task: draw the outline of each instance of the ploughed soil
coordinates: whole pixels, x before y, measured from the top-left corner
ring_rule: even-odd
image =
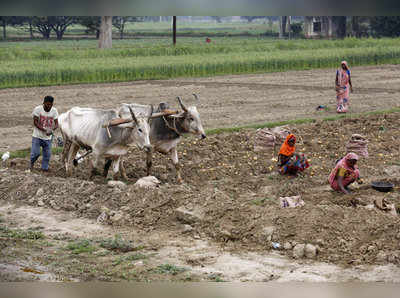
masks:
[[[35,106],[40,105],[45,95],[55,96],[55,106],[61,114],[74,106],[111,109],[122,103],[136,103],[157,105],[161,102],[169,102],[171,107],[177,107],[176,97],[180,95],[187,105],[196,104],[201,115],[203,126],[207,129],[312,117],[313,118],[324,117],[335,114],[336,97],[334,87],[335,69],[321,69],[317,70],[295,71],[276,73],[222,76],[199,78],[182,78],[167,80],[141,81],[107,84],[95,84],[9,89],[0,90],[0,152],[11,151],[30,147],[33,121],[31,114]],[[350,98],[351,107],[350,111],[354,113],[386,109],[400,106],[399,98],[400,94],[400,71],[398,65],[384,65],[352,68],[352,79],[354,91]],[[322,113],[315,110],[320,104],[328,107]],[[201,103],[194,102],[192,93],[198,94]]]
[[[52,157],[50,173],[27,172],[28,158],[12,159],[0,165],[0,280],[105,280],[270,281],[354,281],[400,281],[400,221],[398,217],[372,207],[375,198],[384,198],[399,209],[400,200],[400,142],[398,136],[400,113],[393,113],[295,125],[289,127],[298,137],[297,151],[305,153],[312,166],[296,178],[277,175],[274,152],[253,152],[255,129],[209,136],[204,141],[191,136],[185,137],[178,148],[185,183],[176,184],[174,169],[166,156],[155,153],[153,173],[162,183],[155,189],[139,189],[133,184],[146,174],[144,153],[133,147],[125,160],[128,177],[125,188],[109,187],[106,179],[99,176],[90,180],[87,159],[79,164],[72,177],[67,178],[58,155]],[[0,90],[0,152],[30,148],[32,127],[31,111],[48,93],[56,97],[55,105],[61,113],[74,106],[105,108],[113,108],[124,102],[157,104],[163,100],[176,107],[175,96],[181,96],[188,105],[194,104],[191,94],[197,92],[202,102],[197,104],[205,129],[311,117],[319,119],[335,114],[334,70],[321,69],[280,73],[108,84],[59,86]],[[399,107],[399,67],[391,65],[351,68],[354,92],[351,96],[351,112],[356,113]],[[352,195],[344,195],[331,191],[326,179],[336,160],[344,155],[346,142],[353,133],[365,134],[369,141],[369,158],[359,160],[359,166],[364,185],[351,185]],[[294,259],[293,247],[297,244],[310,244],[318,249],[315,257]],[[306,205],[296,208],[280,208],[279,197],[301,195]],[[387,179],[396,185],[390,193],[380,193],[370,188],[370,181]],[[132,251],[117,250],[128,241],[132,246]],[[115,247],[104,248],[103,241],[115,243]],[[315,109],[319,104],[327,107],[319,112]]]
[[[165,235],[183,237],[186,241],[207,240],[232,253],[275,251],[292,259],[295,244],[312,244],[319,250],[314,259],[343,267],[392,264],[396,266],[400,265],[400,217],[384,212],[373,207],[374,199],[384,197],[400,211],[400,141],[398,137],[398,128],[400,124],[400,113],[374,115],[330,121],[317,120],[313,123],[294,125],[289,128],[298,136],[297,152],[304,152],[310,161],[311,167],[294,178],[277,174],[273,152],[253,152],[255,130],[245,130],[241,132],[211,135],[203,141],[189,135],[179,145],[179,156],[182,166],[183,184],[176,184],[175,171],[167,157],[156,153],[153,160],[153,175],[161,181],[161,185],[155,189],[142,189],[132,185],[140,178],[146,175],[144,153],[133,147],[125,160],[129,180],[125,188],[109,187],[105,178],[98,176],[90,181],[88,161],[84,161],[77,166],[72,178],[67,178],[57,155],[52,159],[50,173],[43,174],[36,170],[32,173],[27,172],[28,159],[15,159],[12,166],[0,172],[1,202],[14,204],[45,207],[59,211],[66,211],[75,218],[96,220],[102,215],[104,225],[124,229],[133,229],[149,235],[156,232]],[[360,159],[358,163],[364,184],[351,186],[352,194],[345,195],[332,191],[327,183],[327,178],[336,160],[345,154],[345,144],[353,133],[361,133],[369,139],[369,157]],[[280,208],[279,197],[301,195],[306,205],[294,208]],[[383,180],[394,183],[395,189],[388,193],[382,193],[370,188],[370,181]],[[273,248],[273,242],[281,244],[279,249]],[[189,265],[195,265],[201,259],[196,259]],[[272,233],[265,232],[272,229]]]

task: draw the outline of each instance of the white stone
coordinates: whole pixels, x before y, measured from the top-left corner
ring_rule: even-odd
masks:
[[[182,234],[183,233],[187,233],[193,230],[193,227],[191,225],[185,224],[183,228]]]
[[[192,224],[196,222],[201,221],[203,218],[203,216],[201,212],[197,210],[191,211],[188,210],[184,207],[182,206],[176,209],[175,210],[175,214],[178,220],[184,223],[188,224]]]
[[[43,206],[45,205],[43,201],[41,200],[38,201],[38,206],[42,207]]]
[[[152,176],[145,176],[147,177],[140,178],[134,185],[138,187],[145,188],[155,188],[161,183],[156,177]]]
[[[263,235],[267,236],[265,237],[272,236],[275,230],[275,227],[273,226],[267,226],[269,227],[264,227],[263,230]]]
[[[285,250],[289,250],[292,249],[292,246],[290,242],[285,242],[283,246],[283,247]]]

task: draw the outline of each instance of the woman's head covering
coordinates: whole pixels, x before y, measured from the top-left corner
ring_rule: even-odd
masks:
[[[296,148],[295,145],[291,146],[288,142],[290,141],[288,140],[294,140],[294,142],[296,142],[296,138],[294,134],[289,134],[286,138],[285,142],[282,145],[280,149],[279,154],[285,155],[286,156],[290,156],[294,153]]]
[[[347,69],[349,69],[347,61],[343,60],[341,63],[342,66],[344,64],[345,65]]]
[[[344,158],[346,161],[349,160],[358,160],[358,158],[359,158],[357,154],[355,153],[353,153],[351,152],[347,154]]]

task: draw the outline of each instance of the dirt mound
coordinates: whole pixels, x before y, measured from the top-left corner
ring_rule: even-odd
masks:
[[[161,186],[151,190],[134,187],[134,182],[145,175],[144,154],[134,149],[126,161],[127,173],[130,180],[124,188],[108,186],[103,178],[97,177],[91,182],[88,177],[89,171],[84,162],[77,167],[72,178],[65,178],[64,170],[54,171],[45,176],[39,173],[28,173],[18,166],[0,172],[0,195],[2,199],[32,205],[47,206],[55,209],[72,211],[79,217],[98,218],[105,223],[115,225],[134,226],[145,231],[155,230],[184,233],[195,238],[212,238],[233,251],[242,250],[274,250],[272,242],[279,243],[283,253],[292,256],[295,244],[312,244],[317,253],[313,258],[338,264],[364,264],[387,263],[400,264],[400,218],[370,207],[376,197],[386,197],[389,203],[400,204],[399,195],[400,177],[395,175],[400,167],[400,141],[398,137],[400,114],[374,115],[359,119],[346,119],[334,122],[320,121],[309,124],[298,125],[291,128],[299,137],[298,151],[306,153],[312,167],[295,179],[276,174],[275,163],[270,154],[253,152],[255,130],[210,136],[204,142],[194,138],[185,138],[179,148],[179,157],[183,165],[182,174],[185,182],[181,185],[176,185],[174,171],[168,159],[161,155],[155,155],[153,173],[161,182]],[[360,173],[366,184],[353,187],[353,194],[346,196],[331,191],[327,183],[327,178],[336,160],[345,154],[345,143],[353,133],[363,133],[369,141],[369,158],[359,160]],[[279,196],[302,195],[305,206],[298,208],[279,208]],[[387,194],[378,192],[369,187],[369,182],[379,179],[391,180],[395,185],[395,190]],[[50,166],[53,170],[63,166],[55,158]]]

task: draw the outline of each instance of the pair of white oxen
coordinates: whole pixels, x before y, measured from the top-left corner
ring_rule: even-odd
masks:
[[[178,183],[182,182],[181,172],[176,148],[183,134],[188,133],[198,135],[202,138],[206,137],[196,106],[186,107],[178,96],[178,102],[183,111],[174,111],[159,108],[157,112],[153,113],[153,106],[137,104],[123,104],[117,109],[104,110],[75,107],[59,116],[59,125],[64,141],[64,148],[61,161],[65,163],[66,172],[69,177],[72,173],[72,164],[79,149],[83,148],[92,153],[91,163],[92,167],[91,176],[98,173],[97,168],[100,160],[106,160],[103,176],[107,177],[108,169],[112,165],[114,179],[118,179],[119,173],[127,180],[126,172],[121,158],[128,153],[129,146],[135,144],[146,152],[147,175],[150,175],[152,163],[152,152],[157,151],[165,154],[169,154],[176,169]],[[197,100],[197,95],[193,94]]]

